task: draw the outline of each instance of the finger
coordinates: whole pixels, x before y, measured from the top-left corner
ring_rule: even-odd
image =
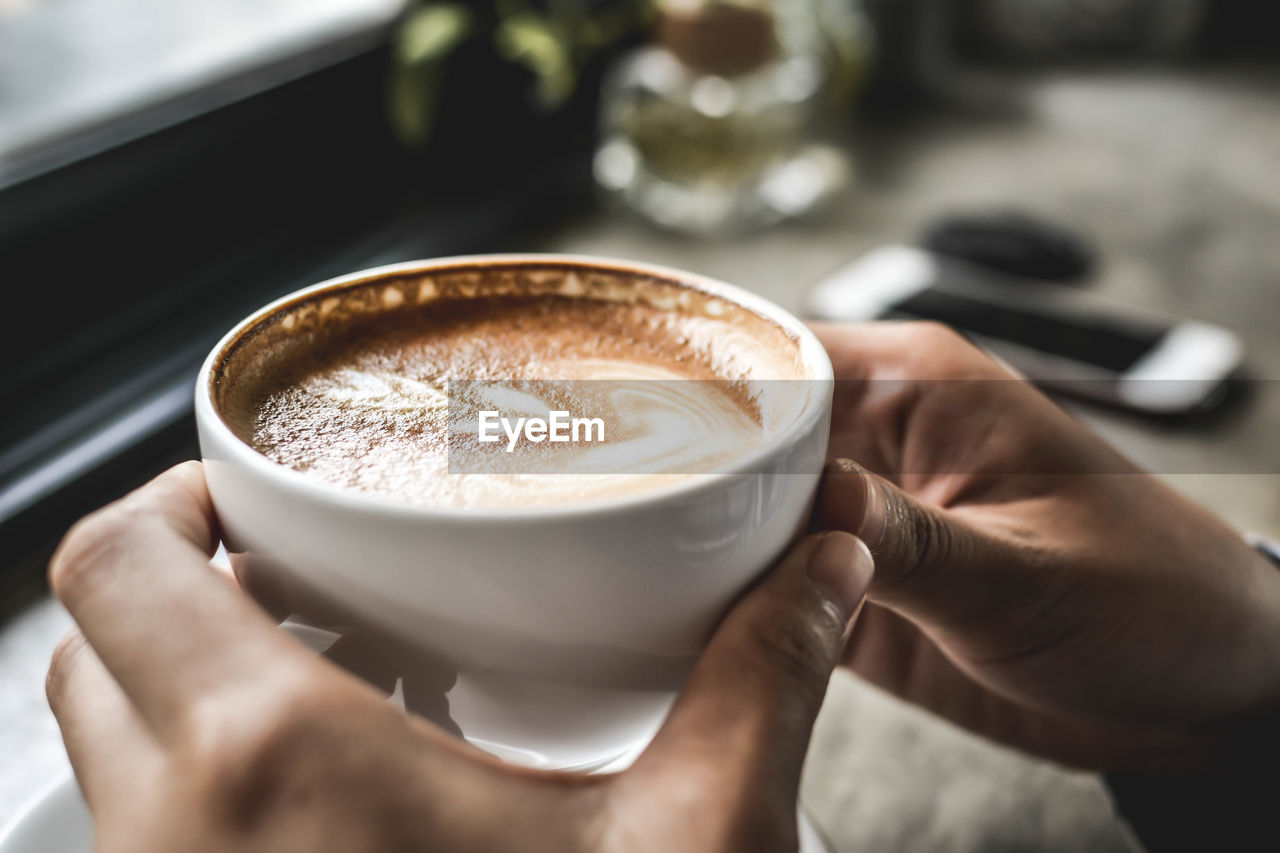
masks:
[[[170,470],[127,497],[79,522],[61,543],[49,566],[53,590],[68,608],[101,661],[161,739],[193,703],[221,687],[253,690],[284,675],[300,676],[319,666],[312,656],[273,626],[271,619],[208,565],[217,540],[214,514],[199,463],[187,463]]]
[[[937,508],[922,503],[883,478],[846,459],[838,459],[829,463],[821,484],[815,511],[815,526],[821,529],[845,530],[861,538],[876,558],[876,585],[878,589],[903,587],[920,581],[921,577],[942,573],[942,568],[971,557],[979,549],[978,536]]]
[[[915,617],[962,621],[981,617],[1002,601],[1016,599],[1021,586],[1035,585],[1037,573],[1009,571],[1009,567],[1033,565],[1029,550],[1005,536],[969,523],[967,518],[981,509],[961,508],[944,510],[925,503],[849,460],[839,459],[829,464],[821,485],[814,518],[814,527],[848,531],[865,541],[874,556],[876,568],[873,597]]]
[[[793,809],[807,744],[833,668],[838,662],[852,622],[870,583],[874,566],[865,544],[846,533],[828,533],[807,538],[791,551],[762,583],[746,595],[721,623],[653,744],[635,764],[638,777],[676,765],[695,779],[710,775],[706,788],[726,797],[757,797],[759,791],[776,792]]]
[[[116,819],[158,779],[163,759],[162,752],[135,709],[104,667],[78,629],[73,628],[55,649],[46,681],[46,695],[61,731],[66,749],[78,782],[89,806],[99,820],[109,815]]]

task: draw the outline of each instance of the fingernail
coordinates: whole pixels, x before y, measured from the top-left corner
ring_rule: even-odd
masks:
[[[840,458],[828,463],[828,473],[833,475],[833,482],[838,483],[842,489],[861,490],[863,495],[852,499],[861,501],[862,513],[856,534],[871,549],[877,548],[883,539],[887,526],[886,500],[876,477],[861,466],[848,459]],[[849,490],[842,493],[849,496]]]
[[[823,534],[812,551],[808,566],[809,578],[829,600],[835,604],[846,621],[852,618],[861,605],[872,577],[874,569],[873,559],[867,546],[858,538],[848,533],[838,531]]]

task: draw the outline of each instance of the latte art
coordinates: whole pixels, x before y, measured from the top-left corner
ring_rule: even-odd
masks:
[[[800,409],[774,386],[801,386],[794,345],[782,330],[744,309],[706,308],[711,300],[691,301],[677,287],[654,284],[651,299],[619,299],[615,293],[553,292],[449,297],[436,293],[419,305],[400,294],[354,316],[321,306],[292,324],[286,319],[244,346],[234,383],[225,383],[222,412],[232,429],[265,456],[321,482],[420,506],[495,506],[586,501],[667,486],[679,478],[696,478],[726,470],[764,446],[769,436]]]

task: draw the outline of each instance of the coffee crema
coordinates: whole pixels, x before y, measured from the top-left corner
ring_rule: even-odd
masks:
[[[802,391],[803,383],[771,383],[806,378],[796,341],[776,323],[716,296],[634,272],[547,263],[514,268],[475,266],[377,278],[313,295],[281,308],[233,340],[212,380],[218,412],[239,437],[268,458],[328,484],[417,505],[510,507],[589,501],[667,487],[674,481],[727,469],[797,417],[802,405],[760,390],[775,384]],[[515,454],[506,437],[492,445],[475,441],[477,416],[488,408],[531,415],[559,409],[604,420],[601,441],[523,444]]]

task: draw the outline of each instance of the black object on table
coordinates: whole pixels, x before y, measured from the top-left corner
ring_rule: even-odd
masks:
[[[1013,276],[1063,283],[1081,282],[1097,268],[1096,254],[1086,237],[1068,226],[1029,214],[1013,211],[949,215],[931,223],[922,234],[921,245],[926,249]]]

